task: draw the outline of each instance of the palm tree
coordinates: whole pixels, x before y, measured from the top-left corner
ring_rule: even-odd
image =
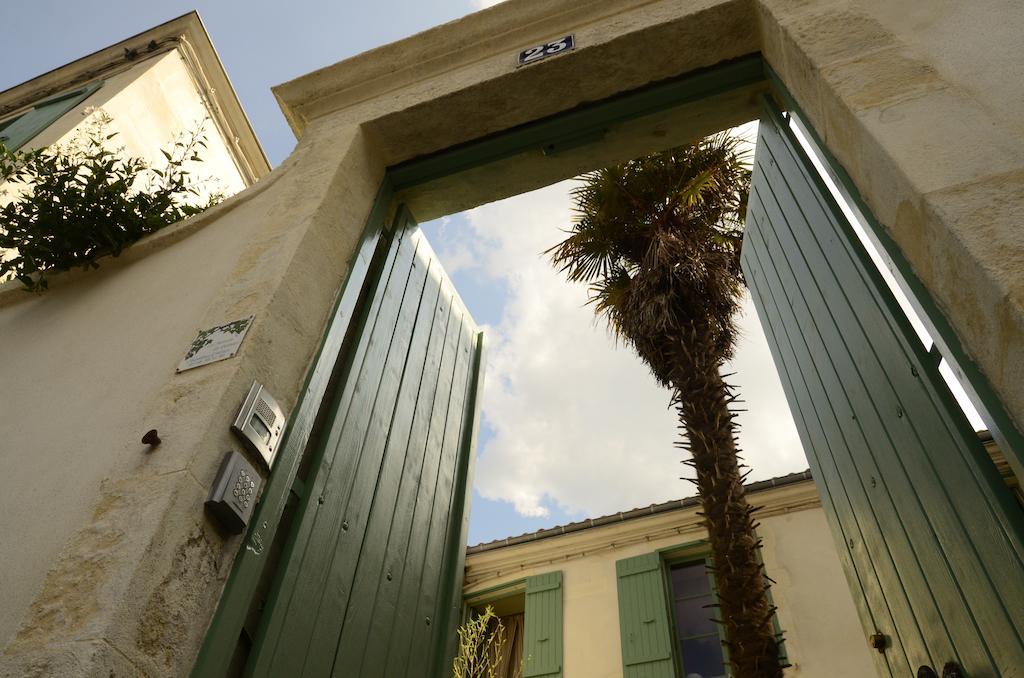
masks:
[[[760,545],[742,483],[746,474],[737,455],[734,415],[730,408],[736,397],[720,370],[733,353],[737,332],[736,317],[744,288],[739,256],[751,169],[736,137],[723,133],[694,143],[584,175],[582,184],[573,191],[577,215],[566,239],[548,251],[554,264],[572,281],[589,282],[596,313],[605,317],[614,333],[634,348],[661,384],[672,390],[671,402],[677,409],[686,440],[677,444],[691,452],[685,463],[693,466],[710,543],[729,660],[734,677],[781,677],[778,646],[773,627],[769,588],[758,554]]]

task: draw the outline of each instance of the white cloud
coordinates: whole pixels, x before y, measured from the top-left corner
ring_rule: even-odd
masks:
[[[669,392],[657,385],[645,367],[627,346],[618,346],[588,305],[586,287],[568,284],[541,253],[561,240],[571,218],[570,181],[475,209],[466,214],[474,237],[435,243],[447,267],[472,268],[472,274],[500,279],[510,294],[499,325],[487,328],[488,362],[482,414],[495,435],[481,448],[476,470],[476,489],[486,498],[510,501],[523,516],[545,516],[554,501],[565,511],[591,516],[692,495],[692,485],[679,479],[688,468],[680,465],[675,413],[668,409]],[[751,313],[752,329],[747,331],[735,366],[744,373],[732,379],[740,384],[751,411],[742,415],[746,457],[755,468],[754,478],[806,468],[761,332]]]
[[[757,317],[752,300],[748,296],[743,305],[740,337],[734,358],[724,371],[737,373],[727,380],[736,385],[746,411],[739,415],[741,455],[752,469],[750,480],[762,479],[806,469],[808,465],[766,340]]]
[[[481,10],[495,5],[500,3],[505,0],[471,0],[471,3],[475,10]]]

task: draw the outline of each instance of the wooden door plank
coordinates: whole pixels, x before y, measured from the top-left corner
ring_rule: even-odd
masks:
[[[1024,657],[1020,631],[1024,621],[1024,523],[993,467],[860,243],[788,129],[772,114],[762,123],[743,258],[746,272],[797,420],[835,531],[849,545],[842,558],[854,590],[864,593],[857,609],[869,624],[892,623],[912,670],[921,663],[939,664],[954,658],[973,672],[1016,670]]]
[[[407,210],[397,216],[392,245],[347,364],[351,365],[324,427],[304,504],[289,542],[293,546],[278,576],[247,672],[256,676],[398,675],[418,676],[435,673],[439,647],[449,640],[440,630],[455,604],[465,539],[467,479],[473,455],[476,415],[474,404],[480,353],[475,326]]]
[[[457,454],[453,444],[454,438],[451,432],[460,426],[458,402],[464,397],[463,391],[467,367],[463,358],[465,345],[468,339],[463,327],[464,311],[453,296],[449,336],[453,349],[450,372],[446,370],[447,392],[439,391],[439,402],[435,405],[437,413],[431,427],[431,447],[436,445],[437,451],[431,455],[433,484],[430,501],[418,514],[414,529],[415,549],[409,551],[419,575],[419,583],[410,602],[411,631],[405,643],[404,658],[396,657],[396,676],[415,676],[427,673],[434,627],[438,624],[438,607],[436,603],[437,580],[442,574],[438,560],[440,549],[438,543],[443,541],[443,531],[447,523],[448,498],[445,493],[452,485]]]
[[[391,544],[391,529],[408,518],[409,511],[401,504],[402,479],[410,465],[410,444],[416,425],[428,416],[421,411],[432,403],[432,390],[437,378],[436,361],[429,362],[433,347],[435,355],[441,347],[442,331],[434,332],[441,282],[436,260],[424,254],[422,245],[416,262],[427,270],[427,277],[399,390],[391,417],[392,421],[368,514],[369,518],[359,551],[353,559],[358,558],[341,634],[330,662],[341,675],[372,676],[382,671],[384,665],[374,662],[373,649],[385,644],[381,657],[386,657],[386,636],[370,636],[371,620],[379,614],[394,614],[394,596],[389,593],[378,595],[382,590],[396,592],[401,583],[401,550],[405,545]],[[363,660],[368,652],[371,660],[364,665]]]
[[[878,629],[903,640],[911,669],[931,661],[921,626],[943,629],[944,623],[935,604],[920,603],[914,610],[905,583],[921,577],[918,556],[903,528],[904,518],[885,489],[894,483],[870,453],[861,425],[873,426],[864,414],[857,422],[851,405],[843,395],[843,380],[827,361],[822,339],[807,322],[806,306],[800,307],[801,301],[787,296],[776,270],[774,281],[769,273],[766,279],[779,307],[780,325],[795,353],[792,363],[800,370],[796,377],[809,394],[802,408],[817,427],[815,445],[833,459],[834,469],[824,469],[823,480],[835,487],[842,487],[850,502],[848,519],[857,522],[860,539],[848,534],[847,546],[862,572],[869,572],[869,603],[874,610],[888,610],[894,627]],[[952,651],[948,641],[945,646],[934,648]],[[777,263],[769,261],[765,268],[772,269]],[[762,243],[767,257],[771,248]]]
[[[842,568],[853,595],[853,601],[864,628],[875,630],[895,628],[888,606],[877,612],[868,604],[870,583],[864,581],[874,576],[873,563],[859,568],[847,546],[849,538],[862,543],[863,536],[859,526],[851,518],[850,500],[842,483],[837,480],[831,483],[825,481],[826,477],[838,478],[835,459],[825,445],[819,446],[818,442],[825,439],[823,431],[804,401],[807,393],[805,386],[795,387],[791,374],[800,374],[791,368],[794,360],[791,347],[783,351],[783,343],[789,341],[782,331],[775,328],[778,318],[771,315],[774,304],[755,254],[744,261],[744,273],[767,338],[774,364],[777,370],[817,487],[818,493],[827,517]],[[912,670],[899,637],[893,637],[886,653],[874,658],[881,673],[890,676],[902,675]],[[894,665],[900,668],[894,672]]]
[[[915,501],[908,478],[900,466],[898,450],[887,437],[874,434],[885,429],[885,422],[873,403],[874,393],[869,393],[860,376],[867,366],[851,357],[842,328],[831,321],[832,313],[815,280],[805,265],[794,271],[803,261],[786,225],[779,223],[783,216],[772,195],[765,200],[771,207],[767,217],[774,227],[755,234],[764,238],[762,248],[771,262],[770,267],[779,278],[778,289],[786,296],[792,319],[802,331],[795,341],[805,346],[804,372],[813,370],[821,384],[813,401],[819,412],[828,409],[825,415],[831,440],[842,440],[840,473],[849,485],[859,480],[855,508],[861,513],[871,512],[878,516],[877,528],[868,532],[874,560],[880,557],[891,557],[896,567],[896,578],[886,577],[879,581],[898,583],[901,590],[930,576],[945,578],[948,585],[956,585],[935,558],[921,557],[937,546],[926,533],[913,528],[925,519],[920,503]],[[917,601],[912,612],[917,628],[944,629],[947,625],[934,600],[926,595]],[[953,650],[947,634],[932,636],[929,650],[937,656],[950,656]],[[916,657],[922,664],[928,657]],[[891,556],[880,556],[886,550]],[[786,243],[778,242],[785,235]]]
[[[789,303],[783,296],[780,302],[767,280],[769,264],[763,263],[748,222],[747,237],[752,246],[744,247],[744,255],[749,263],[746,267],[763,321],[774,341],[773,348],[779,355],[776,364],[787,388],[790,407],[800,431],[814,476],[834,511],[829,516],[833,528],[841,537],[839,552],[842,561],[848,564],[847,576],[861,585],[865,598],[855,600],[866,627],[884,633],[892,638],[892,646],[882,658],[893,676],[904,676],[917,670],[903,643],[891,606],[900,604],[898,600],[888,601],[878,587],[879,568],[885,568],[882,576],[894,577],[895,565],[891,558],[877,563],[870,558],[866,549],[870,536],[879,534],[878,522],[871,511],[856,513],[853,505],[863,505],[863,487],[855,475],[846,483],[840,467],[848,456],[847,450],[841,449],[842,441],[831,441],[825,426],[816,412],[810,387],[799,366],[806,355],[805,346],[798,352],[786,326],[797,327],[782,311]],[[920,634],[913,632],[913,622],[903,615],[900,627],[920,641]],[[754,214],[753,203],[748,214]]]
[[[308,518],[304,516],[303,551],[295,556],[296,584],[281,613],[275,606],[274,613],[280,619],[275,648],[270,654],[264,669],[274,676],[275,666],[286,666],[294,675],[301,675],[300,669],[304,665],[316,617],[327,583],[330,565],[341,537],[354,532],[343,528],[343,513],[356,470],[365,456],[361,444],[372,423],[372,403],[387,378],[388,357],[402,350],[395,329],[406,306],[404,299],[417,241],[401,232],[397,245],[398,251],[391,279],[381,293],[378,315],[372,331],[368,333],[360,369],[343,391],[334,424],[327,437],[325,453],[308,497],[309,504]],[[259,647],[260,655],[266,655],[264,648]]]
[[[354,411],[368,414],[369,422],[365,429],[346,425],[341,444],[341,449],[359,452],[353,473],[341,478],[329,488],[335,497],[328,496],[324,506],[338,509],[335,519],[342,525],[335,540],[325,540],[324,549],[330,551],[330,557],[326,559],[326,574],[322,588],[314,593],[319,597],[313,613],[306,611],[306,618],[312,618],[309,628],[310,643],[303,658],[303,676],[325,676],[331,673],[334,652],[351,592],[352,582],[368,524],[373,497],[380,476],[389,434],[395,422],[394,413],[409,354],[414,342],[414,330],[427,274],[424,266],[414,258],[391,343],[384,365],[384,371],[376,392],[353,404]],[[419,233],[414,231],[410,240],[419,245]],[[286,661],[281,668],[295,666],[294,661]]]
[[[429,666],[432,675],[438,678],[445,678],[457,651],[457,627],[462,618],[463,606],[462,580],[464,576],[471,504],[471,490],[476,458],[475,450],[479,433],[485,361],[484,335],[469,321],[470,348],[466,353],[469,371],[463,403],[463,416],[459,435],[454,487],[449,508],[448,533],[442,557],[443,573],[439,583],[439,607],[435,656]]]
[[[419,618],[414,613],[421,587],[430,515],[439,491],[437,484],[446,413],[451,396],[460,334],[461,314],[457,312],[457,305],[452,303],[450,284],[446,283],[442,288],[438,309],[445,321],[444,343],[438,368],[439,377],[431,405],[429,424],[423,446],[422,462],[412,515],[404,539],[407,544],[400,591],[397,599],[411,611],[394,615],[388,630],[382,630],[385,621],[378,616],[374,618],[375,633],[387,633],[392,645],[387,655],[384,676],[407,676],[414,626],[429,624],[425,618]]]
[[[397,311],[395,304],[383,304],[389,293],[393,296],[395,292],[389,288],[389,281],[395,278],[406,280],[413,252],[403,230],[395,228],[391,248],[378,285],[363,321],[363,330],[355,351],[348,379],[331,406],[332,411],[315,454],[313,480],[308,489],[303,508],[296,520],[294,546],[268,600],[267,608],[269,612],[261,624],[249,663],[251,676],[265,676],[285,629],[294,634],[297,630],[288,617],[295,615],[293,603],[298,602],[297,609],[311,604],[311,592],[317,580],[310,581],[305,575],[306,558],[309,553],[315,529],[322,524],[318,499],[327,487],[338,451],[339,437],[349,415],[350,405],[358,384],[366,385],[379,378],[381,357],[390,346],[390,336],[384,341],[385,328],[392,327]],[[354,460],[342,458],[341,467],[350,467]],[[295,644],[306,645],[302,640],[294,640]],[[302,592],[296,591],[299,586],[307,588]]]
[[[879,384],[888,383],[892,392],[903,399],[888,401],[887,406],[901,407],[906,415],[902,422],[890,420],[890,428],[908,444],[914,444],[930,453],[925,456],[948,492],[947,500],[953,503],[969,535],[985,534],[985,546],[977,554],[989,569],[1011,562],[1024,567],[1024,529],[1018,508],[978,439],[959,410],[923,346],[917,341],[902,313],[892,314],[895,303],[877,272],[863,266],[864,254],[851,229],[833,218],[831,232],[809,229],[811,237],[798,240],[809,247],[816,244],[820,256],[828,252],[835,275],[873,296],[871,303],[862,302],[843,316],[844,323],[859,323],[877,344],[882,338],[874,334],[876,329],[891,342],[892,350],[873,351],[868,340],[854,346],[858,353],[870,353],[880,366]],[[777,168],[771,168],[778,182],[785,182],[800,205],[817,198],[821,214],[830,214],[831,199],[814,190],[806,174],[799,178],[783,176]],[[842,289],[828,288],[831,292],[827,302],[846,311],[850,299],[844,296]],[[999,592],[1008,600],[1024,600],[1024,582],[1013,581],[1014,588]],[[779,161],[796,164],[795,150],[783,144],[774,152],[788,156]],[[1024,622],[1024,617],[1017,617],[1015,623]],[[989,512],[978,511],[981,506],[988,508]],[[949,454],[938,454],[943,448]]]
[[[416,601],[415,595],[409,592],[405,578],[419,579],[419,570],[406,570],[412,537],[411,532],[418,507],[420,490],[425,485],[433,486],[433,477],[428,481],[424,476],[424,470],[434,468],[426,460],[428,436],[434,414],[438,387],[444,388],[441,370],[445,351],[451,304],[445,292],[443,276],[439,276],[438,292],[433,309],[431,344],[425,359],[423,384],[418,395],[412,428],[406,444],[407,457],[401,471],[400,484],[385,548],[387,570],[394,573],[394,586],[387,586],[388,580],[380,581],[370,623],[363,625],[368,631],[367,641],[361,649],[363,657],[363,676],[389,675],[385,669],[393,654],[401,652],[408,640],[408,636],[395,635],[392,630],[397,620],[409,618],[408,610]]]
[[[859,379],[845,381],[846,390],[859,392],[857,416],[877,417],[872,423],[862,422],[862,426],[886,433],[871,440],[873,446],[883,445],[888,450],[877,455],[883,462],[892,462],[884,472],[887,482],[902,477],[904,482],[892,492],[921,555],[928,548],[934,556],[920,557],[933,588],[944,593],[936,596],[946,627],[964,630],[957,634],[957,648],[964,664],[981,667],[985,662],[985,638],[1005,638],[989,649],[1006,657],[995,664],[1005,666],[1022,655],[1019,637],[1010,642],[1005,629],[1020,627],[1024,606],[1015,609],[1005,603],[1024,599],[1024,577],[1000,578],[996,573],[1000,567],[1015,566],[1020,573],[1020,559],[997,515],[991,483],[979,484],[965,457],[970,445],[982,449],[975,435],[969,440],[948,423],[961,413],[947,412],[920,376],[927,368],[924,348],[910,343],[907,334],[898,330],[877,297],[887,291],[872,285],[843,242],[847,242],[825,204],[817,202],[805,178],[779,172],[779,164],[791,165],[795,159],[777,157],[788,149],[766,145],[777,162],[763,168],[779,191],[786,190],[804,210],[815,209],[822,226],[830,224],[831,228],[811,229],[807,220],[782,220],[774,230],[786,252],[786,264],[801,268],[798,280],[812,280],[810,260],[823,263],[814,267],[819,279],[815,285],[802,285],[801,292],[820,293],[814,316],[819,325],[827,318],[835,325],[835,335],[825,346],[844,348],[831,351],[832,360],[849,360],[845,374],[860,375]],[[951,655],[944,651],[933,658],[941,664]],[[994,477],[996,469],[985,459],[985,465]],[[983,475],[984,466],[973,470]]]
[[[421,571],[424,584],[417,603],[415,619],[432,618],[431,626],[415,624],[408,672],[410,676],[432,671],[437,661],[435,650],[438,631],[443,627],[443,570],[445,551],[455,493],[450,491],[448,498],[442,495],[435,499],[427,529],[427,542]],[[459,341],[451,397],[448,402],[441,457],[439,461],[437,488],[450,488],[455,486],[466,397],[471,375],[471,349],[473,345],[474,331],[458,298],[452,300],[459,305],[460,324],[457,330]]]

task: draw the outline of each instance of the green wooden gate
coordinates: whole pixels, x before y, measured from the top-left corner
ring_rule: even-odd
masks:
[[[365,284],[343,360],[346,364],[319,434],[314,434],[306,454],[311,465],[304,484],[293,493],[300,501],[258,623],[247,622],[252,640],[240,659],[237,649],[230,670],[226,664],[224,621],[215,620],[193,675],[300,676],[360,676],[417,677],[443,675],[461,608],[461,585],[468,513],[468,496],[481,386],[482,337],[419,229],[405,210],[400,212],[390,233],[381,234],[377,262]]]
[[[970,676],[1024,676],[1024,529],[1021,512],[952,397],[931,359],[780,113],[771,108],[761,122],[743,251],[744,271],[816,481],[866,633],[884,633],[888,646],[877,657],[880,674],[905,677],[927,664],[939,671],[946,662],[957,661]]]

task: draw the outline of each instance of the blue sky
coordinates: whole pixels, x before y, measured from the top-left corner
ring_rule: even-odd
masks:
[[[465,15],[482,7],[482,0],[376,0],[368,2],[317,0],[290,0],[286,2],[265,0],[164,0],[157,2],[106,0],[77,3],[70,0],[35,0],[5,3],[3,14],[3,67],[0,71],[0,91],[192,10],[198,10],[258,136],[274,166],[282,162],[296,142],[271,93],[271,87],[321,67]]]
[[[469,541],[477,543],[584,518],[689,495],[692,487],[679,479],[683,468],[674,447],[676,420],[667,407],[668,397],[629,351],[615,343],[585,305],[586,289],[565,283],[540,255],[559,240],[571,217],[568,182],[564,183],[427,224],[423,227],[470,310],[488,336],[488,366]],[[198,9],[258,136],[274,166],[282,162],[296,142],[270,92],[273,85],[493,4],[496,0],[377,0],[373,2],[189,0],[147,3],[106,0],[91,3],[39,0],[9,6],[4,13],[5,53],[0,89],[5,89],[193,9]],[[761,331],[748,305],[744,336],[734,366],[751,411],[743,415],[741,436],[756,479],[807,468]]]
[[[470,529],[470,544],[691,495],[693,486],[679,478],[689,474],[673,444],[677,437],[677,419],[668,406],[668,392],[659,386],[632,351],[616,343],[587,304],[586,286],[567,283],[541,253],[561,240],[572,219],[571,180],[422,225],[468,307],[487,337],[487,368]],[[749,409],[740,415],[740,441],[753,468],[752,480],[805,469],[807,465],[764,337],[748,300],[741,323],[742,335],[732,367]]]

